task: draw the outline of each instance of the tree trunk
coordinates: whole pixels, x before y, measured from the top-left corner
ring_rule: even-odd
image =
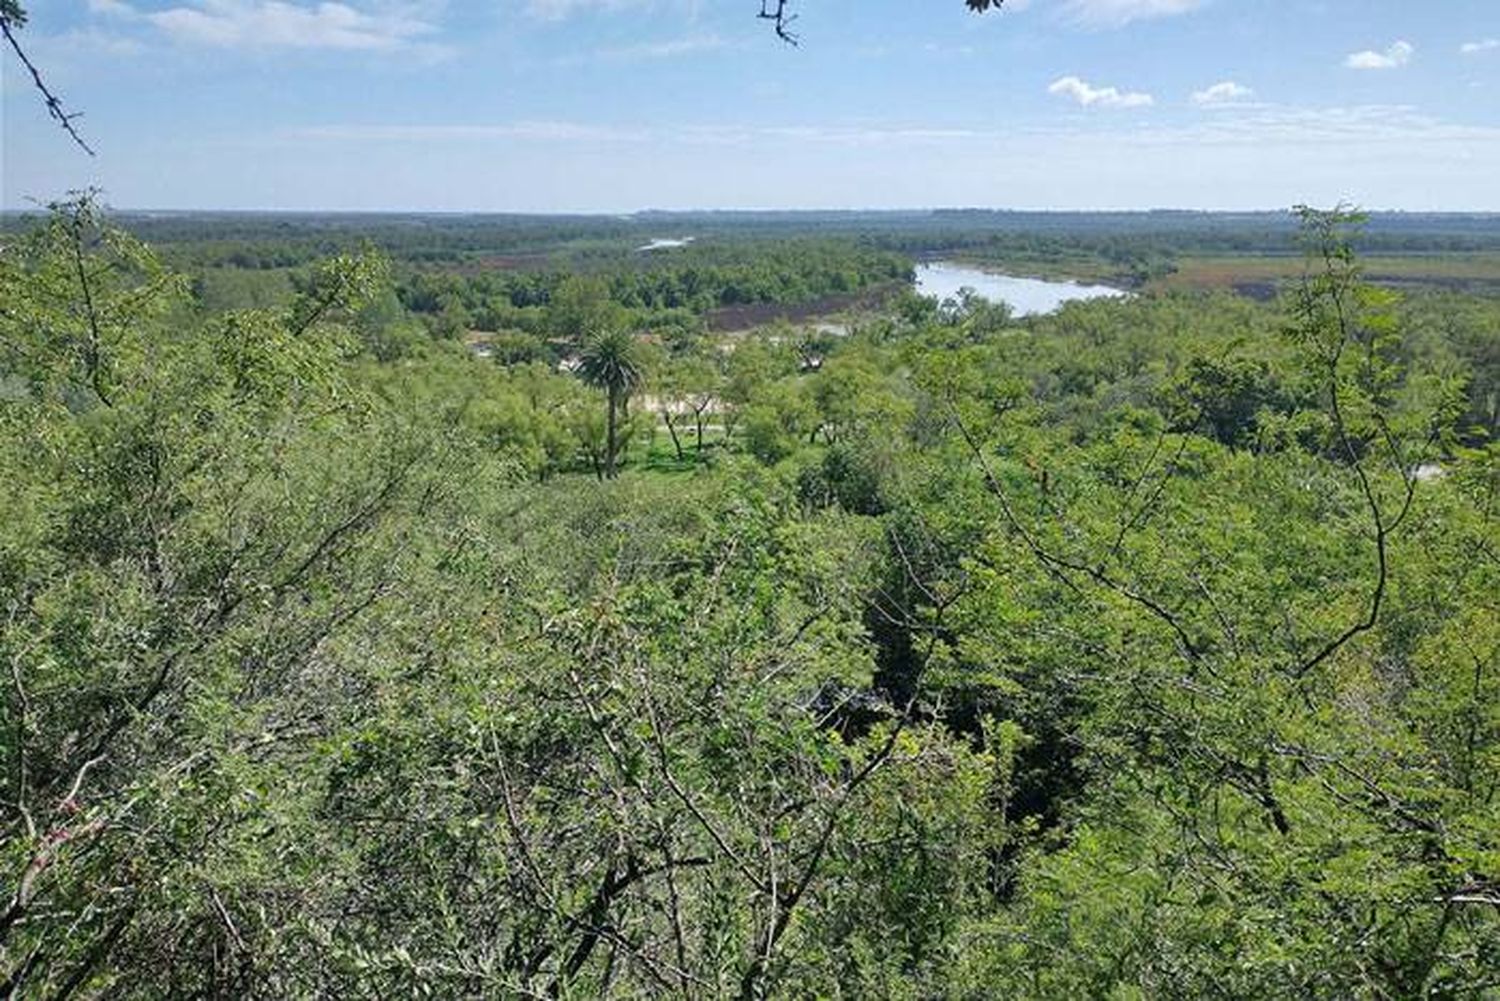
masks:
[[[607,430],[605,454],[605,478],[614,479],[616,474],[618,398],[618,391],[613,387],[609,387],[608,392]]]
[[[677,460],[680,462],[684,460],[685,454],[674,425],[673,418],[670,407],[664,407],[661,412],[665,424],[668,429],[675,451]]]

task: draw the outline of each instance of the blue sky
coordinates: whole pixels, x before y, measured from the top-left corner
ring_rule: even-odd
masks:
[[[959,0],[797,0],[800,47],[783,46],[755,16],[760,0],[33,0],[24,39],[100,154],[88,159],[48,120],[13,58],[5,58],[0,193],[9,209],[94,184],[119,208],[189,208],[615,212],[651,208],[873,208],[955,206],[1034,208],[1267,208],[1351,201],[1373,209],[1500,210],[1500,0],[1012,0],[1001,15],[972,16]]]

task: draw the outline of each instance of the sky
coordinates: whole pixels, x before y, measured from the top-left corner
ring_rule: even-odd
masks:
[[[0,204],[19,209],[94,185],[115,208],[569,212],[765,208],[1268,209],[1347,202],[1371,209],[1500,211],[1500,0],[1010,0],[1000,14],[972,15],[960,0],[794,0],[799,46],[785,45],[757,18],[758,0],[28,0],[31,20],[20,36],[50,85],[63,97],[98,156],[87,157],[50,121],[17,60],[5,52],[0,117]]]

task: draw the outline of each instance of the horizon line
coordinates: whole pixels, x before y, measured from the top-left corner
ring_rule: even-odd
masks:
[[[146,214],[181,215],[204,214],[239,215],[448,216],[452,217],[497,216],[545,218],[566,217],[632,220],[647,216],[734,215],[931,215],[941,213],[1036,215],[1291,215],[1293,206],[1245,208],[1193,208],[1162,206],[1139,208],[1103,207],[1086,208],[969,206],[960,205],[871,208],[807,207],[792,208],[754,207],[641,208],[630,210],[353,208],[210,207],[167,207],[115,206],[104,203],[109,212],[130,215]],[[1348,208],[1370,215],[1436,215],[1481,217],[1500,216],[1500,208],[1374,208],[1345,203]],[[0,207],[0,215],[46,214],[49,204],[40,203],[26,207]]]

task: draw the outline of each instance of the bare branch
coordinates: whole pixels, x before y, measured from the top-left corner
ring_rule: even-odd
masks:
[[[798,44],[798,37],[790,31],[790,26],[796,19],[797,15],[790,13],[788,9],[788,0],[762,0],[761,12],[757,15],[760,19],[773,21],[775,31],[778,37],[787,43],[794,46]]]
[[[94,157],[95,152],[82,137],[73,123],[82,114],[67,112],[60,98],[50,90],[37,67],[30,59],[14,33],[24,24],[24,13],[18,8],[8,5],[0,9],[0,31],[31,76],[35,88],[39,91],[49,114],[82,150]]]

